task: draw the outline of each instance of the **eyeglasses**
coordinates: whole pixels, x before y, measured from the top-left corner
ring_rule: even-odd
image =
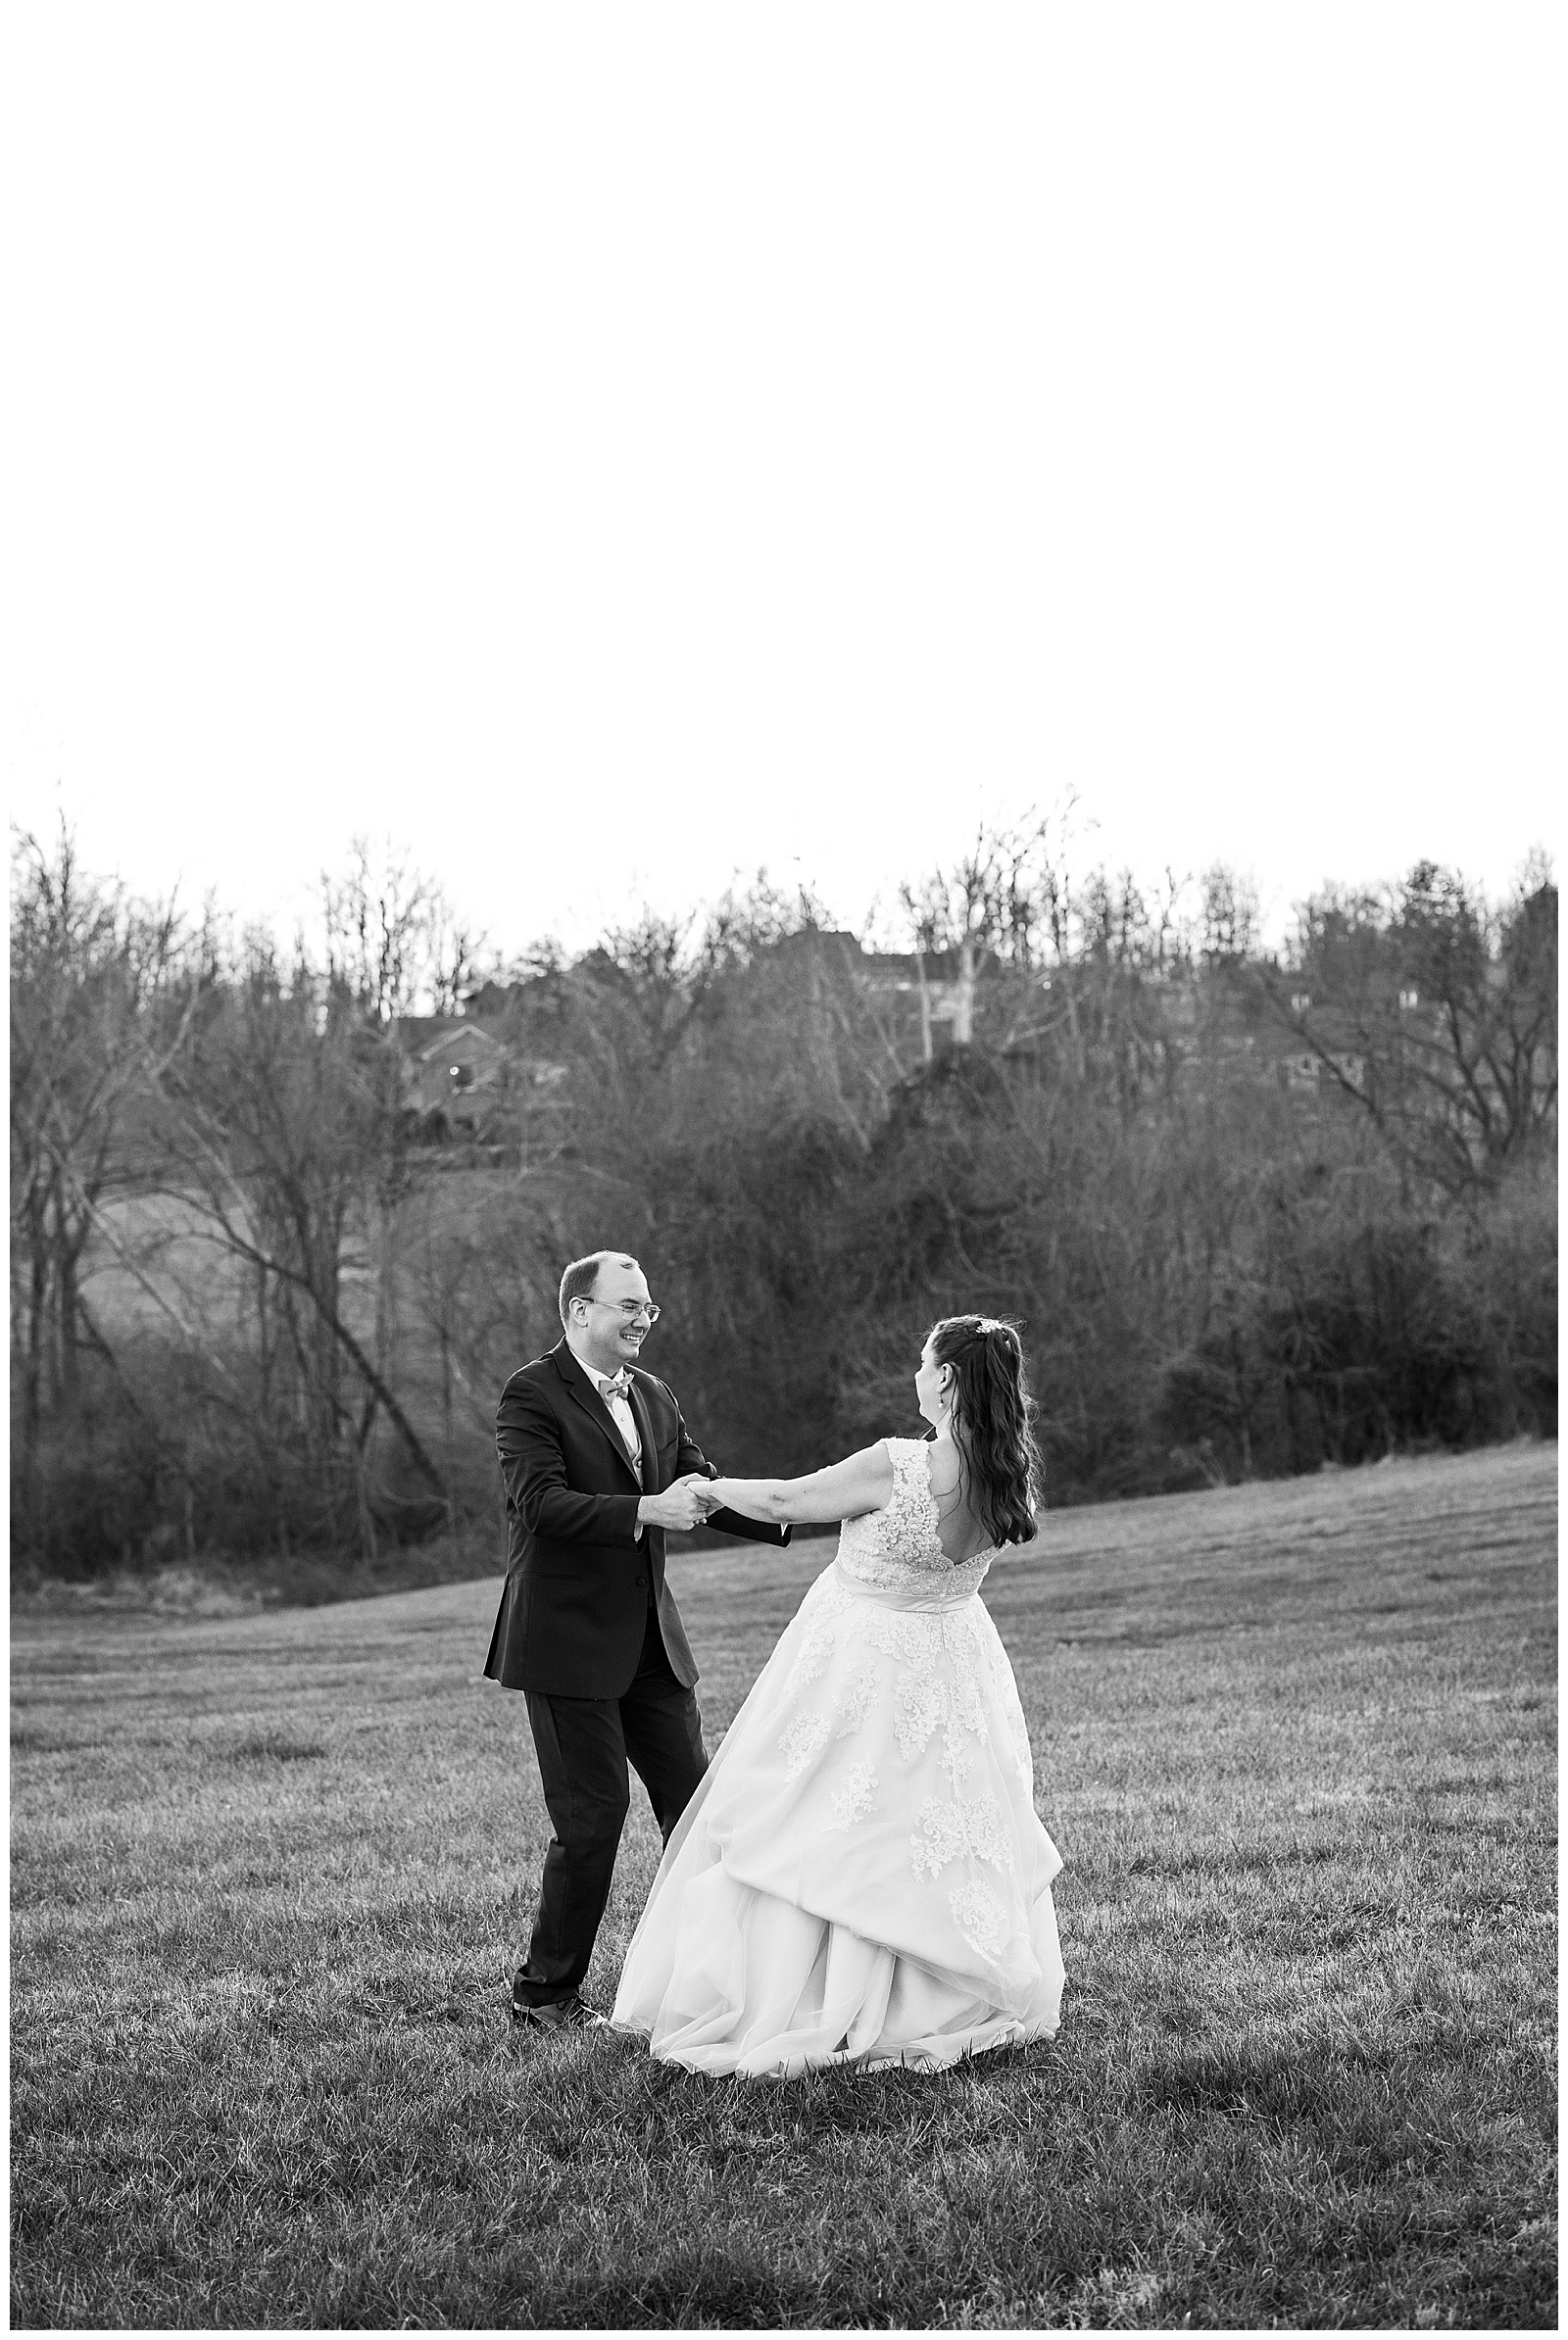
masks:
[[[646,1301],[627,1300],[612,1301],[603,1300],[587,1295],[578,1295],[586,1306],[602,1306],[617,1309],[629,1323],[640,1315],[646,1315],[650,1326],[657,1323],[662,1313],[660,1305],[650,1300]]]

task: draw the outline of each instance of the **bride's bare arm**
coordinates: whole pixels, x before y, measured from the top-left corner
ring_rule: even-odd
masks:
[[[894,1485],[893,1467],[884,1441],[876,1443],[824,1470],[791,1480],[719,1478],[709,1483],[703,1492],[718,1503],[750,1518],[781,1523],[834,1523],[884,1507],[891,1498]]]

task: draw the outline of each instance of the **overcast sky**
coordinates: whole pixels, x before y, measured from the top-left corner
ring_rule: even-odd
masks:
[[[1432,854],[1502,889],[1533,844],[1555,848],[1564,745],[1563,12],[1530,5],[857,5],[157,6],[32,0],[7,12],[0,107],[5,252],[3,756],[13,818],[74,824],[82,858],[134,886],[290,920],[356,833],[395,840],[508,950],[551,930],[575,947],[639,905],[689,906],[757,868],[814,883],[848,924],[996,820],[1077,794],[1088,852],[1152,876],[1223,858],[1254,873],[1273,926],[1322,878],[1377,879]]]

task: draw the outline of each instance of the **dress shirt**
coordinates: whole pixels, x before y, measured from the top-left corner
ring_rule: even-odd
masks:
[[[641,1476],[641,1441],[635,1419],[626,1396],[618,1393],[612,1397],[606,1394],[611,1377],[603,1374],[579,1357],[578,1361],[589,1376],[607,1406],[627,1449],[633,1467]]]

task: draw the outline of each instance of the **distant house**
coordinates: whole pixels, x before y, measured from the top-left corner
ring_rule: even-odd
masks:
[[[992,950],[975,944],[955,946],[940,951],[896,952],[867,950],[851,931],[808,929],[786,938],[773,949],[792,957],[813,954],[826,966],[836,967],[888,1003],[896,1025],[907,1025],[910,1040],[917,1035],[921,1053],[926,1060],[973,1040],[976,990],[999,974],[1001,962]]]
[[[929,1060],[973,1040],[978,999],[1003,970],[996,951],[977,944],[958,945],[940,951],[880,951],[866,949],[853,931],[806,927],[762,946],[756,957],[809,974],[827,987],[851,986],[878,1000],[898,1046]],[[526,976],[514,981],[487,980],[459,995],[465,1022],[499,1027],[515,1047],[530,1028],[529,1005],[548,1008],[554,993],[549,976]],[[542,1064],[529,1068],[516,1061],[515,1072],[545,1088],[559,1076],[560,1068]]]
[[[573,1110],[566,1065],[524,1054],[514,1042],[470,1018],[410,1017],[399,1019],[391,1029],[404,1057],[403,1102],[426,1140],[463,1137],[513,1149],[520,1167],[537,1166],[569,1152],[573,1140]]]
[[[1292,1088],[1318,1091],[1344,1083],[1360,1094],[1364,1073],[1364,1058],[1360,1054],[1347,1051],[1328,1051],[1322,1054],[1312,1050],[1290,1053],[1282,1059],[1286,1085]]]
[[[469,986],[457,994],[462,1016],[466,1019],[492,1019],[505,1015],[526,984],[491,979]]]
[[[1340,1045],[1327,1045],[1321,1032],[1315,1036],[1315,1045],[1302,1049],[1292,1034],[1275,1036],[1276,1061],[1282,1084],[1292,1089],[1312,1091],[1331,1097],[1363,1093],[1366,1074],[1366,1057],[1362,1050],[1343,1045],[1346,1035],[1334,1030],[1331,1035]]]
[[[498,1100],[507,1081],[509,1053],[503,1043],[481,1025],[465,1019],[409,1016],[396,1020],[392,1034],[404,1056],[404,1104],[422,1119],[439,1113],[449,1125],[477,1124]]]

